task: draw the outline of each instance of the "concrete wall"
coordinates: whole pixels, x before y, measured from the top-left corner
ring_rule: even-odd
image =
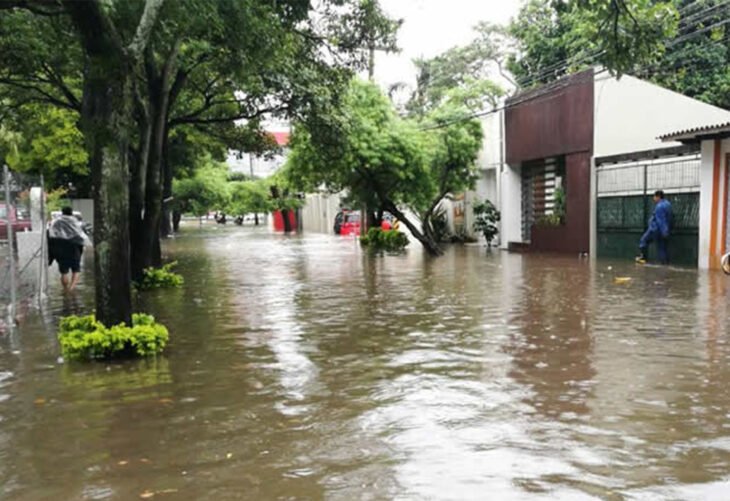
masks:
[[[341,197],[337,194],[307,194],[305,204],[301,211],[302,231],[307,232],[334,234],[333,230],[335,217],[340,208],[340,203]]]
[[[698,268],[703,269],[715,269],[719,268],[721,256],[730,249],[728,245],[728,224],[727,203],[730,195],[727,191],[728,167],[728,155],[730,155],[730,140],[708,140],[702,142],[702,158],[700,170],[700,199]]]
[[[595,82],[595,111],[594,156],[600,157],[676,146],[680,143],[663,143],[657,139],[660,135],[706,125],[730,121],[730,112],[704,103],[658,86],[630,76],[624,76],[619,80],[604,72],[596,75]]]
[[[507,249],[510,242],[522,242],[522,196],[521,165],[506,165],[500,176],[501,197],[500,209],[502,214],[502,218],[500,248]]]

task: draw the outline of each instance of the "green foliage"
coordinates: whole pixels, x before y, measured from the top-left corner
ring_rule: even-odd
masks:
[[[563,220],[566,214],[566,197],[565,190],[561,187],[557,187],[554,192],[554,213]]]
[[[63,207],[63,206],[68,204],[66,199],[67,191],[65,188],[57,188],[57,189],[49,191],[46,194],[45,208],[48,213],[49,214],[55,211],[60,211]]]
[[[301,124],[295,131],[286,172],[291,183],[303,190],[323,186],[332,192],[347,189],[356,204],[383,208],[392,212],[407,206],[428,222],[432,213],[447,194],[460,192],[471,187],[476,179],[476,159],[482,143],[482,131],[480,121],[469,118],[469,109],[447,95],[444,101],[423,117],[416,120],[401,119],[395,112],[390,102],[376,86],[355,79],[339,113]]]
[[[214,161],[210,156],[203,159],[202,164],[192,177],[174,181],[173,188],[174,202],[176,209],[183,213],[189,213],[198,217],[204,216],[211,210],[225,210],[230,204],[229,184],[227,180],[228,167],[224,164]]]
[[[8,165],[13,169],[24,172],[42,173],[49,176],[61,171],[76,175],[85,176],[89,174],[88,165],[88,156],[85,150],[82,134],[76,125],[78,118],[77,114],[66,109],[56,108],[49,105],[27,105],[22,107],[20,119],[24,125],[22,133],[23,139],[18,146],[17,154],[8,158]]]
[[[177,265],[176,261],[164,265],[159,268],[148,268],[143,271],[143,277],[142,282],[138,284],[138,290],[147,290],[163,288],[180,288],[184,283],[184,278],[180,275],[172,271]]]
[[[365,236],[360,237],[360,241],[361,245],[368,248],[373,251],[381,251],[396,252],[404,250],[409,243],[408,237],[402,232],[395,230],[384,230],[380,228],[371,228]]]
[[[413,115],[422,116],[447,102],[460,103],[474,112],[496,106],[500,97],[506,92],[491,79],[494,63],[501,69],[507,57],[507,48],[502,46],[507,42],[505,29],[482,22],[477,28],[478,37],[468,45],[449,49],[444,53],[430,59],[416,59],[414,63],[417,69],[417,87],[406,106],[407,110]]]
[[[450,234],[449,229],[447,211],[443,208],[439,206],[434,212],[431,218],[431,223],[434,239],[438,242],[445,242],[450,239]]]
[[[555,227],[563,225],[563,218],[557,214],[553,213],[554,214],[549,214],[541,216],[535,221],[535,226],[546,227]]]
[[[501,214],[490,200],[485,200],[481,202],[478,201],[474,203],[473,210],[475,217],[474,230],[482,234],[485,238],[487,244],[491,247],[492,242],[499,232],[498,223],[501,219]]]
[[[677,0],[673,2],[641,0],[610,2],[597,1],[555,2],[548,0],[529,0],[523,7],[519,15],[510,26],[510,31],[516,42],[518,50],[512,54],[509,68],[518,80],[528,86],[545,83],[600,62],[619,73],[628,72],[680,93],[730,110],[730,47],[727,42],[728,26],[722,23],[730,16],[730,5],[721,0]]]
[[[271,198],[271,194],[267,180],[251,180],[247,181],[235,181],[230,183],[229,190],[231,195],[230,202],[227,212],[234,215],[241,215],[255,213],[266,213],[273,210],[275,203]]]
[[[96,320],[93,315],[81,317],[75,316],[66,317],[61,320],[59,328],[59,340],[64,357],[70,359],[89,360],[139,356],[141,357],[155,355],[162,352],[168,341],[169,334],[166,328],[155,321],[153,316],[142,314],[134,314],[132,327],[121,324],[108,328]]]

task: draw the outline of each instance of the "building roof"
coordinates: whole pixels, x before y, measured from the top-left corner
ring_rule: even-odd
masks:
[[[283,147],[289,145],[290,133],[283,131],[279,131],[277,132],[269,132],[268,134],[273,137],[276,142],[278,146]]]
[[[730,137],[730,122],[727,122],[719,124],[702,126],[666,134],[659,137],[659,139],[665,142],[675,141],[684,142],[698,142],[704,139],[709,139],[726,138]]]

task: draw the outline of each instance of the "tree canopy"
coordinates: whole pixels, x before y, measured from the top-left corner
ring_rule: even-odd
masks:
[[[482,130],[479,120],[468,119],[469,110],[462,104],[457,104],[453,98],[448,98],[424,118],[404,119],[398,116],[386,96],[374,85],[354,79],[337,116],[298,124],[292,142],[292,150],[286,169],[291,182],[302,189],[324,186],[332,191],[347,190],[351,198],[361,204],[389,211],[401,220],[430,253],[437,255],[441,252],[433,236],[431,221],[434,212],[446,195],[462,191],[473,184],[475,177],[475,162],[482,142]],[[420,229],[416,222],[406,209],[410,210],[421,222]]]

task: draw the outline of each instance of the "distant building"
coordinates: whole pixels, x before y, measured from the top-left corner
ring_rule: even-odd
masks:
[[[273,138],[282,150],[270,158],[230,150],[227,161],[230,168],[231,172],[244,174],[258,178],[265,178],[271,176],[281,168],[285,162],[289,151],[290,132],[287,130],[280,130],[276,131],[267,131]]]

